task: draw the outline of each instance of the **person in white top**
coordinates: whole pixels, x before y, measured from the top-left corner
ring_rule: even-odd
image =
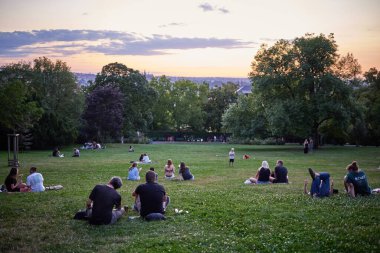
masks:
[[[31,188],[31,192],[40,192],[45,191],[45,188],[43,184],[44,179],[43,178],[42,174],[37,172],[36,173],[37,169],[36,167],[31,167],[30,170],[30,174],[27,178],[26,183],[27,186]]]
[[[165,166],[165,178],[168,179],[174,179],[175,177],[175,168],[171,159],[170,158],[167,162],[167,164]]]
[[[151,160],[150,160],[148,155],[146,154],[144,154],[142,161],[142,163],[151,163]]]
[[[230,152],[229,153],[229,166],[233,165],[232,166],[232,167],[234,166],[234,162],[235,156],[234,148],[231,148]]]

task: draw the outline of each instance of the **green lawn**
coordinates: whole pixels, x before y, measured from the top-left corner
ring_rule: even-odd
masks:
[[[301,146],[254,146],[219,144],[169,144],[135,145],[135,153],[127,153],[129,145],[107,145],[107,149],[96,151],[81,151],[81,158],[71,158],[72,146],[62,150],[66,158],[49,157],[51,151],[36,151],[20,154],[21,172],[26,176],[31,165],[36,166],[45,178],[45,186],[60,184],[64,186],[64,190],[36,193],[0,194],[0,252],[351,252],[380,252],[380,195],[351,199],[344,194],[342,182],[346,165],[355,160],[366,173],[372,188],[380,188],[380,148],[368,147],[325,147],[314,153],[304,155]],[[106,183],[114,174],[126,178],[130,161],[137,159],[142,151],[149,154],[159,175],[159,182],[164,185],[171,198],[166,221],[149,223],[138,219],[129,220],[126,216],[113,226],[90,226],[86,222],[73,220],[74,213],[84,207],[89,194],[95,184]],[[339,191],[333,198],[313,199],[302,194],[303,182],[308,177],[307,167],[330,172]],[[290,185],[243,185],[244,179],[254,175],[262,160],[268,160],[272,170],[277,159],[282,159],[289,171]],[[164,181],[163,176],[163,166],[169,157],[177,164],[184,160],[197,179],[192,182]],[[125,181],[121,190],[122,204],[131,206],[134,202],[131,194],[138,183]],[[4,180],[8,172],[5,152],[0,152],[0,179]],[[236,159],[235,168],[228,167],[228,152],[231,147],[235,147]],[[175,214],[174,208],[185,210],[190,213]],[[253,156],[249,161],[240,159],[246,153]],[[142,177],[150,166],[143,165]],[[128,216],[137,216],[135,212],[129,212]]]

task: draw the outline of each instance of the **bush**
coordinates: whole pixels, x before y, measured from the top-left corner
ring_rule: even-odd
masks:
[[[239,144],[258,145],[284,145],[285,143],[285,141],[281,138],[276,138],[272,137],[264,139],[260,139],[256,138],[252,139],[248,138],[240,138],[230,137],[229,139],[229,143],[234,144]]]

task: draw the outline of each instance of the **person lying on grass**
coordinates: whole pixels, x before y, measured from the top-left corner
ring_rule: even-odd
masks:
[[[22,175],[19,174],[19,172],[18,168],[12,167],[7,177],[6,178],[4,183],[8,192],[28,192],[29,190],[29,189],[26,184],[22,182]]]
[[[123,214],[127,212],[127,207],[121,208],[121,196],[116,190],[122,186],[122,181],[120,177],[112,177],[107,185],[96,185],[93,189],[86,204],[87,208],[87,215],[89,218],[89,223],[93,225],[102,225],[113,224],[122,217]],[[112,209],[115,207],[117,209]]]
[[[354,161],[352,163],[348,165],[346,169],[347,169],[348,173],[344,178],[344,184],[346,191],[349,195],[349,196],[354,197],[358,195],[363,195],[361,196],[370,195],[371,193],[371,188],[369,187],[366,175],[363,171],[358,168],[357,163],[358,162]]]
[[[158,219],[166,219],[163,215],[170,201],[170,199],[166,194],[164,187],[156,182],[156,174],[152,171],[148,171],[146,174],[146,184],[140,184],[131,195],[135,198],[135,203],[133,209],[138,212],[139,212],[140,216],[147,219],[147,217],[152,216]]]
[[[333,193],[333,181],[331,178],[331,186],[330,183],[330,174],[326,172],[319,172],[321,173],[314,172],[310,167],[308,170],[313,181],[312,182],[310,192],[307,191],[307,186],[308,182],[307,178],[304,182],[304,194],[308,194],[312,197],[320,197],[318,198],[328,197],[332,195]]]

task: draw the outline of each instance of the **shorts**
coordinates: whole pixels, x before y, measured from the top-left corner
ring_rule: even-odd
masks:
[[[231,159],[228,161],[233,163],[234,161],[234,159]]]

